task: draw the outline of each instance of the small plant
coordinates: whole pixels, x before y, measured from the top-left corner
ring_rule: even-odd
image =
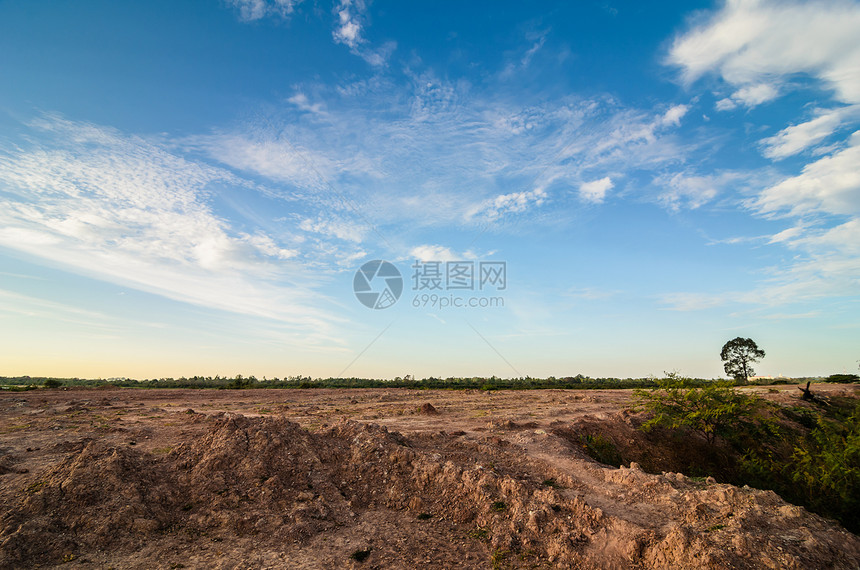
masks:
[[[497,550],[493,552],[491,558],[491,562],[493,570],[500,570],[507,556],[506,552],[501,550]]]
[[[46,483],[46,481],[38,481],[29,485],[25,490],[28,495],[32,495],[39,491]]]
[[[486,540],[489,536],[489,531],[484,527],[478,527],[468,533],[469,537],[479,540]]]
[[[559,486],[558,485],[554,478],[545,479],[542,483],[543,486],[545,486],[553,488],[557,488]]]
[[[417,517],[418,520],[427,520],[432,519],[434,515],[430,513],[422,512],[424,513],[420,513]]]
[[[497,511],[498,512],[503,511],[507,509],[507,504],[502,501],[496,501],[492,503],[491,507],[493,511]]]
[[[602,436],[600,433],[596,435],[580,435],[580,441],[584,450],[589,456],[597,461],[608,465],[619,466],[625,462],[618,451],[613,441]]]
[[[360,549],[353,552],[350,556],[351,559],[360,562],[364,562],[370,555],[372,548],[367,548],[365,549]]]

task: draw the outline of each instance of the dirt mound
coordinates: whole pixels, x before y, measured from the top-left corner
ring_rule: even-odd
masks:
[[[433,405],[429,403],[424,403],[420,408],[419,413],[426,415],[438,415],[439,413],[437,409]]]
[[[235,414],[180,414],[199,426],[202,432],[164,453],[99,441],[87,441],[17,494],[0,522],[0,568],[56,564],[73,559],[94,565],[132,568],[152,566],[323,568],[356,564],[349,555],[367,556],[366,565],[383,568],[434,567],[486,568],[488,558],[503,566],[687,568],[716,567],[855,568],[860,557],[860,539],[770,493],[693,482],[682,475],[650,475],[637,468],[608,469],[590,462],[560,437],[532,429],[515,433],[510,441],[494,436],[473,440],[445,433],[402,435],[377,425],[343,421],[321,431],[309,431],[281,417],[250,418]]]

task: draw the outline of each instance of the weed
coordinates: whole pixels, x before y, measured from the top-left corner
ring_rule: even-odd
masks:
[[[420,513],[417,517],[418,520],[427,520],[431,519],[434,515],[433,514],[424,512],[425,513]]]
[[[493,570],[500,570],[507,556],[506,552],[501,550],[497,550],[493,552],[491,558],[491,562]]]
[[[477,528],[469,532],[468,535],[471,538],[479,540],[485,540],[489,538],[489,532],[487,528],[483,527],[477,527]]]
[[[606,438],[600,434],[595,435],[580,435],[580,441],[587,455],[601,463],[618,467],[625,462],[611,439]]]
[[[491,507],[493,511],[497,511],[498,512],[503,511],[507,509],[507,505],[504,502],[500,501],[496,501],[492,503]]]

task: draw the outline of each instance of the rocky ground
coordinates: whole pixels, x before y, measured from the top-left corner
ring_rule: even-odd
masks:
[[[650,474],[633,464],[619,469],[603,465],[585,455],[575,436],[603,425],[633,435],[630,391],[578,391],[478,392],[390,390],[194,390],[72,389],[0,392],[0,568],[416,568],[860,568],[860,538],[832,522],[787,503],[772,493],[674,473]],[[795,386],[745,388],[779,403],[797,405],[800,396]],[[857,387],[825,385],[815,388],[833,395],[851,395]]]

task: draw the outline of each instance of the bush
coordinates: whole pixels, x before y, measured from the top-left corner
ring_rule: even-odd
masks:
[[[63,384],[61,381],[54,378],[49,378],[44,381],[43,386],[49,389],[53,389],[61,387]]]
[[[584,450],[588,456],[601,463],[618,467],[625,462],[623,458],[618,451],[614,442],[600,434],[595,435],[580,435],[580,441]]]
[[[651,390],[638,389],[633,393],[639,408],[648,411],[653,416],[642,426],[646,431],[658,425],[672,429],[683,428],[698,434],[712,445],[719,436],[727,437],[734,434],[739,426],[754,418],[760,400],[756,397],[743,394],[735,391],[733,382],[716,381],[697,388],[690,387],[688,380],[673,373],[658,383],[658,388]]]
[[[837,519],[847,528],[853,532],[860,530],[860,404],[852,402],[853,409],[847,417],[839,417],[841,409],[828,412],[834,420],[809,411],[800,416],[793,408],[784,411],[786,417],[814,427],[805,435],[784,431],[782,435],[787,444],[787,450],[773,449],[750,450],[744,457],[742,466],[751,483],[759,487],[773,489],[787,500],[804,506],[817,513]]]

